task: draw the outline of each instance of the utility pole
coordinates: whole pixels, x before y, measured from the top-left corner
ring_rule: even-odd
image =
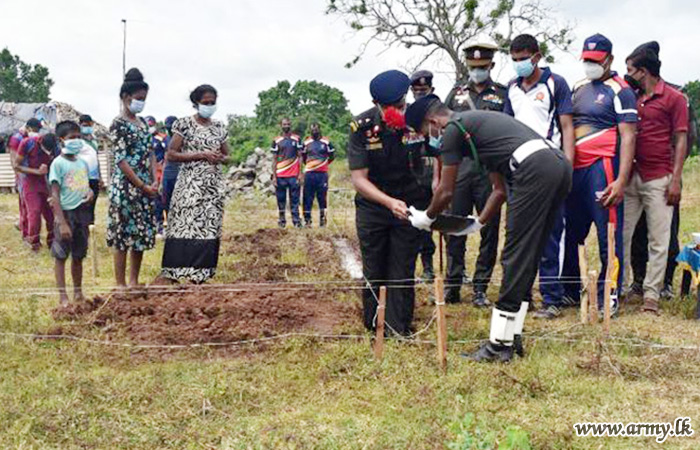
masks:
[[[123,74],[122,78],[125,76],[126,72],[126,39],[127,25],[127,21],[126,19],[122,19],[123,27],[123,47],[122,62]]]

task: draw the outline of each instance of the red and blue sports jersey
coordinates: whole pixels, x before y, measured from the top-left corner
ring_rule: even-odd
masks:
[[[301,163],[300,154],[302,150],[301,138],[295,134],[291,134],[288,136],[278,136],[272,141],[271,151],[276,154],[276,176],[280,178],[293,177],[298,177],[300,173]]]
[[[636,98],[632,90],[623,79],[613,72],[610,78],[603,80],[584,80],[577,83],[573,90],[573,117],[576,141],[574,164],[575,169],[589,167],[602,157],[613,158],[617,155],[619,138],[618,125],[622,123],[637,123]]]
[[[23,139],[27,137],[27,135],[20,133],[22,132],[18,132],[16,133],[15,133],[9,138],[7,146],[10,151],[16,153]]]
[[[327,172],[335,150],[333,145],[326,136],[319,139],[308,138],[304,143],[304,147],[305,171],[308,172]]]

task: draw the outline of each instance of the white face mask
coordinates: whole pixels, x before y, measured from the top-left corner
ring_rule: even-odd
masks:
[[[584,61],[583,64],[584,72],[587,79],[592,80],[598,80],[602,78],[605,72],[605,68],[600,64],[588,61]]]
[[[480,84],[485,82],[489,78],[490,74],[490,70],[483,68],[473,68],[468,70],[470,80],[476,84]]]

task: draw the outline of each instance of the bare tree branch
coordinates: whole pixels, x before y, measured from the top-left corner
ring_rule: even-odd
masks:
[[[368,36],[360,46],[358,54],[345,66],[352,67],[361,58],[373,43],[382,43],[385,49],[399,47],[419,49],[418,61],[422,64],[432,57],[441,54],[448,57],[453,66],[456,78],[461,78],[466,75],[466,67],[463,55],[464,48],[478,39],[493,40],[501,51],[506,51],[513,37],[526,31],[536,36],[545,50],[545,56],[552,61],[551,50],[567,52],[572,42],[572,23],[559,23],[555,10],[543,0],[328,0],[327,13],[341,16],[352,29]]]

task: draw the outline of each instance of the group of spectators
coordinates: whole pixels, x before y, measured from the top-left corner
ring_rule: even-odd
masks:
[[[513,116],[561,149],[574,168],[572,189],[556,220],[539,266],[540,288],[544,303],[534,317],[549,319],[559,317],[563,309],[579,304],[581,290],[578,247],[584,243],[592,224],[596,227],[601,265],[597,299],[602,302],[608,263],[613,265],[613,313],[617,312],[619,295],[640,296],[644,303],[643,310],[658,313],[660,298],[671,298],[675,259],[678,253],[679,207],[681,196],[683,164],[697,137],[697,123],[687,98],[679,88],[661,78],[660,46],[655,42],[643,43],[625,58],[626,75],[620,76],[613,69],[613,45],[605,36],[597,34],[586,39],[581,57],[586,78],[570,88],[566,80],[540,64],[544,57],[535,37],[525,34],[514,38],[510,46],[510,54],[517,77],[504,86],[493,81],[490,77],[496,46],[479,43],[466,49],[468,78],[457,83],[444,102],[453,111],[480,110],[498,111]],[[471,281],[474,289],[473,303],[478,307],[490,306],[485,294],[496,259],[500,221],[498,217],[481,228],[481,243],[473,280],[464,272],[465,236],[450,236],[447,243],[448,263],[446,302],[461,302],[460,288],[465,280]],[[491,184],[485,173],[475,169],[473,161],[466,157],[460,166],[452,210],[456,215],[468,215],[475,209],[480,212],[491,192]],[[433,91],[431,72],[419,71],[411,79],[414,96],[418,98]],[[615,231],[615,260],[607,261],[609,223]]]
[[[110,178],[106,183],[102,180],[92,117],[84,115],[77,121],[63,121],[48,133],[38,119],[32,119],[8,141],[19,194],[20,221],[17,225],[23,240],[37,253],[42,247],[40,236],[43,218],[46,229],[46,242],[55,261],[56,279],[62,305],[69,301],[65,286],[65,263],[70,257],[75,300],[82,300],[82,261],[87,254],[90,230],[95,222],[95,203],[101,189],[106,187],[108,195],[106,244],[114,250],[114,269],[117,288],[139,288],[139,277],[143,253],[153,248],[158,234],[165,235],[165,248],[158,283],[173,283],[184,280],[196,283],[204,282],[215,274],[223,218],[224,196],[222,165],[228,155],[226,127],[222,122],[210,119],[216,110],[217,90],[209,85],[198,86],[189,96],[196,114],[178,120],[171,115],[160,128],[154,118],[137,116],[144,109],[149,87],[138,69],[131,69],[126,75],[120,90],[121,110],[109,128]],[[127,258],[130,264],[128,285],[126,276]]]

